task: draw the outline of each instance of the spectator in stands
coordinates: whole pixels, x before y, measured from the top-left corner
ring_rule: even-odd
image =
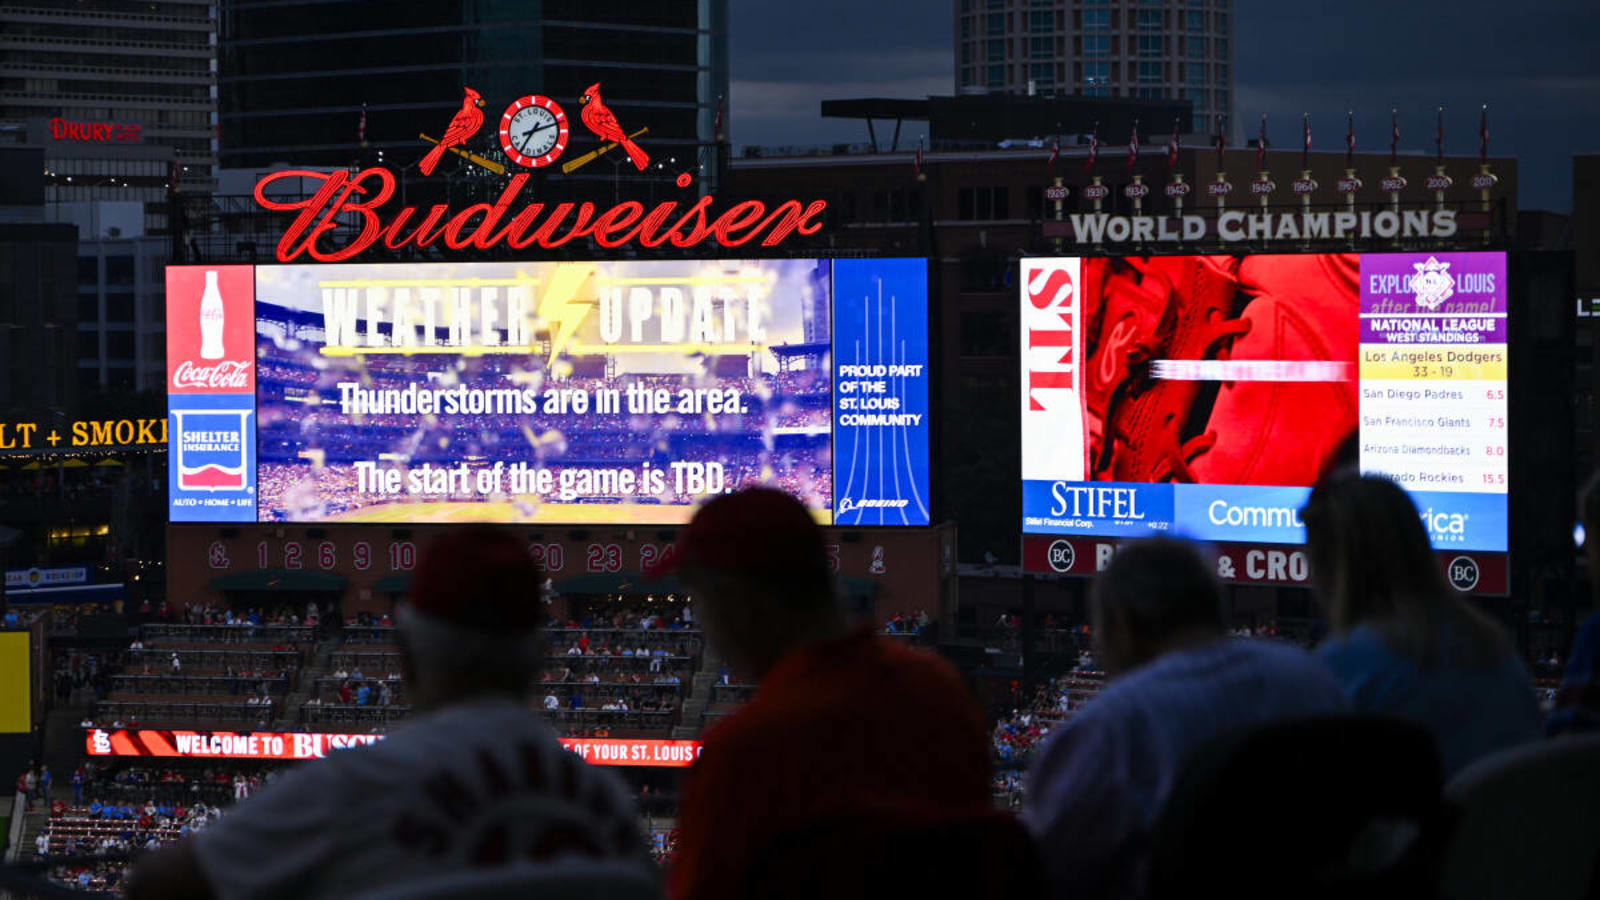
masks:
[[[53,777],[49,769],[48,765],[43,765],[40,770],[39,779],[39,799],[41,803],[48,803],[50,798],[53,782]]]
[[[1538,738],[1542,726],[1529,674],[1502,628],[1450,588],[1411,498],[1394,482],[1382,476],[1362,475],[1352,469],[1332,473],[1315,488],[1303,512],[1313,581],[1328,614],[1333,634],[1317,651],[1359,711],[1394,716],[1416,722],[1433,734],[1447,778],[1482,755]]]
[[[1341,711],[1348,705],[1336,681],[1306,651],[1284,644],[1229,639],[1225,634],[1220,586],[1200,553],[1188,543],[1160,538],[1125,545],[1095,582],[1091,596],[1098,655],[1113,679],[1101,694],[1048,736],[1029,774],[1023,821],[1039,842],[1052,894],[1085,898],[1142,896],[1148,868],[1144,850],[1148,833],[1187,757],[1197,748],[1225,732],[1278,719]]]
[[[81,806],[83,802],[83,789],[85,780],[84,769],[80,766],[73,773],[70,780],[74,806]]]
[[[1589,478],[1579,497],[1579,511],[1584,534],[1583,547],[1589,575],[1591,614],[1581,626],[1573,646],[1545,728],[1547,735],[1600,731],[1600,471]]]
[[[193,897],[342,898],[522,858],[534,863],[572,853],[626,865],[649,866],[629,797],[612,774],[564,751],[557,737],[528,704],[542,662],[540,572],[523,539],[495,529],[469,529],[445,534],[426,547],[413,576],[409,598],[397,608],[397,636],[408,695],[420,714],[386,740],[302,765],[184,843],[139,860],[127,889],[130,900],[182,900]]]
[[[775,489],[755,488],[718,496],[701,507],[681,534],[672,562],[694,588],[701,625],[736,673],[761,685],[753,699],[707,731],[702,755],[685,779],[680,818],[681,835],[671,879],[672,896],[692,900],[741,896],[750,865],[791,828],[850,820],[870,810],[924,821],[982,813],[990,808],[988,755],[982,714],[953,669],[936,657],[877,637],[869,624],[852,630],[837,602],[820,529],[800,502]]]

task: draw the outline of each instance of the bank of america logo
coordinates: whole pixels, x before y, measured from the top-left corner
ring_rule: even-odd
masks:
[[[246,442],[250,433],[248,420],[254,413],[250,410],[189,411],[175,410],[175,429],[178,446],[178,488],[187,491],[226,491],[244,489],[247,482],[247,453]]]

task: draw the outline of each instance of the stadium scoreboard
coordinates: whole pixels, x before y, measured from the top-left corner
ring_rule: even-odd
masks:
[[[754,484],[774,485],[802,499],[823,525],[925,526],[931,503],[927,263],[922,259],[721,260],[174,266],[167,268],[169,519],[174,522],[675,524],[685,522],[701,499]]]

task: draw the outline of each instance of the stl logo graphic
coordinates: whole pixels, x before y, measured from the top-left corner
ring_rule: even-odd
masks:
[[[1417,306],[1429,310],[1436,309],[1454,294],[1455,279],[1448,271],[1450,263],[1442,263],[1432,256],[1425,263],[1412,264],[1417,273],[1411,277],[1410,283]]]

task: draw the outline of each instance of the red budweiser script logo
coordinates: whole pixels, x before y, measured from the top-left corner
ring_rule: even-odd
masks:
[[[249,389],[250,362],[227,361],[211,366],[197,366],[186,360],[179,364],[173,375],[173,388],[178,389],[199,389],[244,391]]]
[[[531,203],[512,209],[530,176],[524,172],[511,177],[494,204],[478,203],[452,211],[446,203],[422,209],[406,205],[385,209],[396,193],[396,177],[387,169],[374,166],[352,176],[346,171],[285,170],[264,176],[255,186],[255,201],[265,209],[298,213],[277,243],[276,257],[286,263],[303,256],[322,262],[346,261],[377,245],[390,250],[439,244],[452,250],[487,249],[502,244],[514,250],[535,246],[550,250],[587,237],[608,250],[634,242],[643,247],[695,247],[710,238],[724,247],[737,247],[754,242],[765,247],[776,246],[793,233],[811,235],[822,229],[826,200],[786,200],[769,209],[764,201],[746,200],[713,214],[714,195],[703,195],[680,211],[678,200],[668,200],[647,210],[643,204],[629,199],[600,212],[593,203]],[[284,202],[271,198],[270,184],[284,177],[321,183],[310,198]],[[676,177],[677,188],[688,188],[694,179],[687,172]]]

